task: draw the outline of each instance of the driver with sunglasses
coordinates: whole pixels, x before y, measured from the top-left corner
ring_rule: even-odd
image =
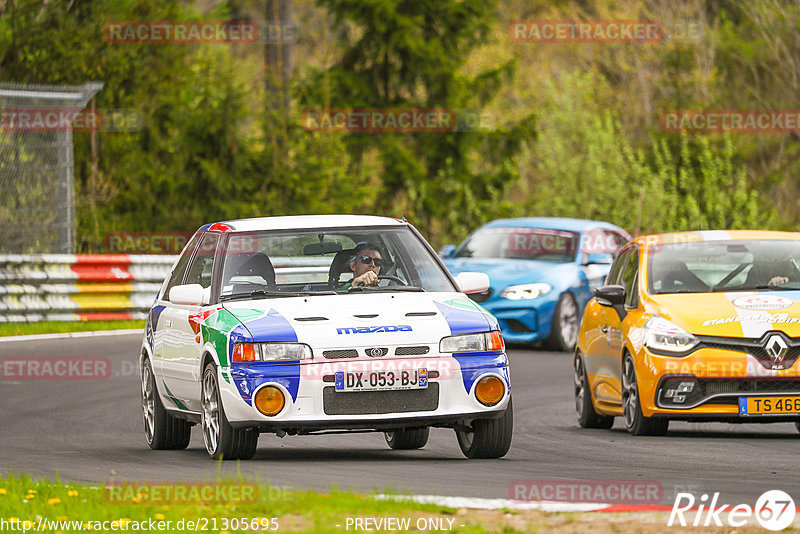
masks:
[[[377,246],[368,242],[362,242],[357,244],[354,250],[354,254],[349,263],[350,270],[353,271],[353,279],[342,286],[342,289],[347,289],[353,286],[375,286],[378,282],[378,276],[383,265],[383,261]]]

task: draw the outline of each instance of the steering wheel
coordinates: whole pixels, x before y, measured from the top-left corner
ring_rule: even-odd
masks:
[[[409,285],[407,283],[398,277],[390,275],[380,275],[377,277],[379,281],[384,279],[389,280],[397,283],[400,285],[405,286]]]

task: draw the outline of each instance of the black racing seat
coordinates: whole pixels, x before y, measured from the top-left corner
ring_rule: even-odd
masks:
[[[346,249],[336,253],[332,261],[329,269],[328,284],[330,289],[335,290],[339,288],[339,279],[343,273],[350,271],[349,267],[349,263],[354,254],[355,249]]]
[[[706,292],[710,288],[704,282],[688,269],[685,263],[674,259],[673,261],[663,262],[654,269],[654,281],[660,281],[661,285],[659,292],[667,293],[672,292]]]

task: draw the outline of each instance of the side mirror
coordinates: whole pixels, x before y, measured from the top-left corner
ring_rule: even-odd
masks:
[[[448,258],[452,257],[455,252],[456,246],[452,244],[448,244],[441,248],[438,254],[442,258]]]
[[[182,305],[201,305],[204,303],[205,291],[201,285],[197,284],[187,284],[172,287],[169,292],[169,299],[171,303]]]
[[[468,294],[473,293],[478,293],[486,291],[490,285],[489,277],[485,273],[473,272],[463,272],[458,274],[455,278],[461,292]]]
[[[626,294],[624,287],[619,285],[606,285],[594,289],[593,292],[597,302],[604,306],[615,306],[624,305]]]
[[[613,255],[608,253],[590,253],[586,255],[583,265],[602,264],[611,264],[613,260]]]

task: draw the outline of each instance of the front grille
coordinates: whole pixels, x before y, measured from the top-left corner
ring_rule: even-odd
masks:
[[[429,382],[428,388],[415,390],[393,391],[345,392],[336,392],[334,387],[328,386],[323,388],[323,406],[325,415],[356,415],[402,413],[428,411],[433,411],[438,408],[439,398],[439,384],[435,382]]]
[[[330,359],[350,358],[354,358],[358,357],[358,351],[355,349],[342,349],[338,350],[327,350],[322,353],[323,357]]]
[[[407,346],[403,347],[397,347],[395,350],[395,355],[400,356],[419,355],[423,355],[429,353],[431,347],[427,346]]]
[[[779,332],[772,331],[765,333],[760,339],[731,338],[704,336],[697,336],[700,342],[692,351],[702,348],[708,348],[720,350],[726,350],[746,353],[752,355],[765,369],[786,369],[791,368],[800,355],[800,339],[789,337]],[[771,337],[775,334],[779,335],[787,344],[786,354],[779,361],[775,361],[768,352],[766,347]]]
[[[467,295],[470,299],[476,302],[481,303],[487,301],[491,296],[493,292],[491,288],[490,288],[485,291],[477,293],[471,293]]]
[[[800,378],[774,378],[698,379],[688,376],[671,376],[662,378],[657,393],[658,404],[663,407],[674,408],[688,408],[705,403],[737,405],[739,395],[782,394],[800,394]],[[677,388],[681,382],[695,382],[693,391],[684,395],[685,399],[683,403],[675,403],[674,398],[666,398],[665,394],[667,390]]]

